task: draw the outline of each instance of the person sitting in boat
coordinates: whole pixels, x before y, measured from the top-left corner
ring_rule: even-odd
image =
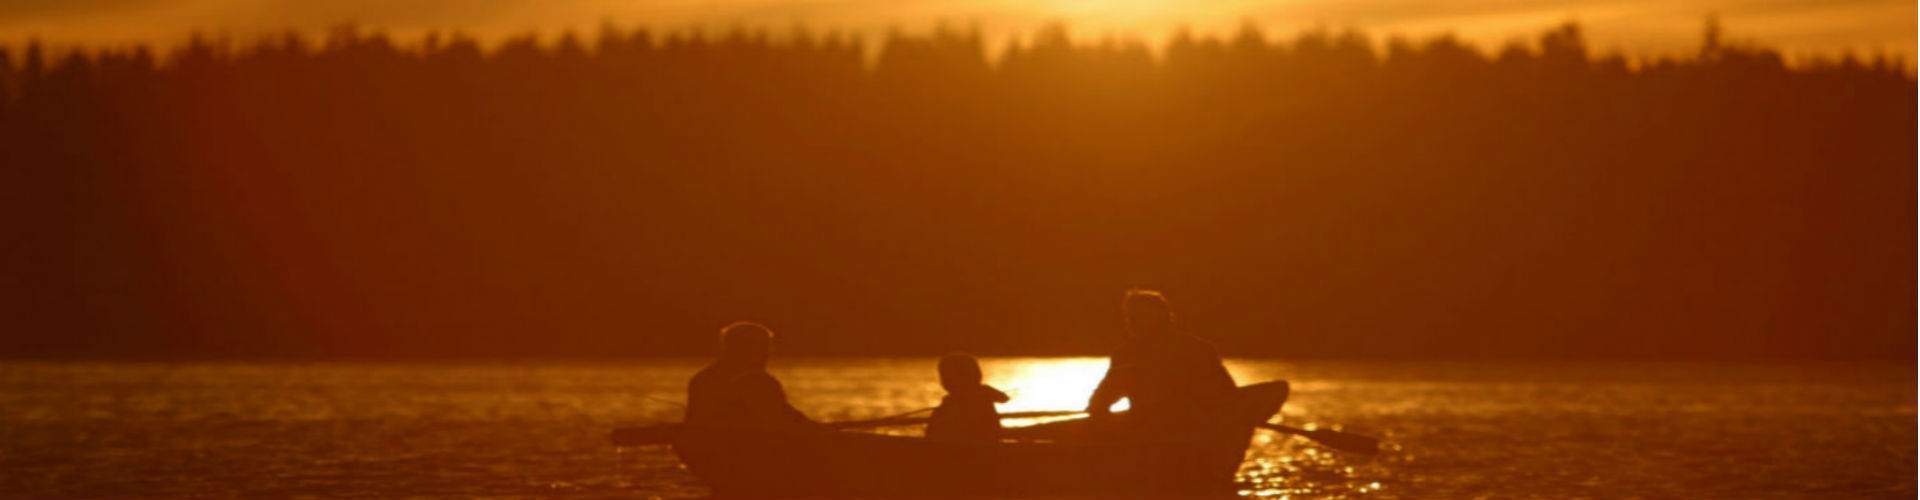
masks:
[[[721,331],[723,349],[719,359],[696,374],[690,381],[684,423],[697,425],[814,429],[823,428],[789,404],[782,384],[765,370],[771,354],[773,331],[758,323],[742,321],[727,325]]]
[[[995,404],[1007,402],[1009,398],[1004,392],[983,383],[982,372],[976,359],[964,353],[954,353],[941,357],[938,367],[942,386],[948,393],[933,412],[926,429],[926,436],[930,439],[953,441],[972,441],[997,442],[1000,436],[1001,426]]]
[[[1110,416],[1111,406],[1123,398],[1129,399],[1131,408],[1126,427],[1143,432],[1154,433],[1187,429],[1212,422],[1231,411],[1237,386],[1212,344],[1181,331],[1166,297],[1159,290],[1129,289],[1122,302],[1130,338],[1111,358],[1109,370],[1090,399],[1087,412],[1096,419]]]

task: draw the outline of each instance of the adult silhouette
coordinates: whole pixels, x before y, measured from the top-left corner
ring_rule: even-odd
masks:
[[[1224,440],[1246,442],[1249,430],[1230,425],[1235,408],[1235,383],[1213,346],[1180,330],[1166,296],[1155,290],[1129,289],[1122,303],[1130,339],[1112,355],[1108,372],[1091,397],[1087,410],[1096,421],[1111,421],[1110,407],[1123,397],[1131,401],[1131,412],[1118,428],[1131,438],[1162,443],[1169,454],[1146,459],[1155,473],[1140,485],[1141,496],[1177,498],[1231,496],[1233,466],[1243,458],[1241,449],[1218,447]]]
[[[1129,289],[1122,303],[1127,327],[1131,335],[1127,342],[1112,355],[1108,371],[1090,399],[1087,410],[1096,419],[1110,415],[1112,405],[1122,398],[1130,399],[1131,413],[1127,420],[1127,427],[1142,432],[1189,432],[1193,426],[1215,423],[1232,409],[1236,384],[1210,343],[1187,334],[1178,328],[1175,315],[1163,293],[1154,290]]]
[[[771,354],[774,332],[759,323],[741,321],[730,324],[721,330],[722,352],[719,359],[696,374],[689,383],[685,423],[699,425],[768,428],[819,428],[817,424],[789,404],[781,383],[765,370]]]

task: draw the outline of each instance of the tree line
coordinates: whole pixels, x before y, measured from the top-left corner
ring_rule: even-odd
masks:
[[[1188,326],[1230,355],[1315,357],[1900,358],[1914,348],[1915,81],[1900,61],[1846,57],[1790,65],[1771,48],[1723,43],[1713,27],[1692,57],[1635,60],[1589,51],[1576,24],[1489,53],[1449,37],[1376,43],[1355,32],[1312,31],[1282,40],[1251,28],[1225,38],[1178,36],[1156,51],[1134,41],[1076,42],[1057,26],[993,55],[976,31],[889,35],[872,48],[852,37],[739,31],[711,36],[608,29],[596,37],[516,38],[491,48],[458,34],[405,42],[344,27],[317,41],[294,34],[242,45],[197,38],[167,53],[144,47],[53,54],[36,46],[0,51],[0,159],[4,162],[10,331],[0,353],[17,357],[492,357],[692,354],[710,348],[714,327],[742,318],[772,324],[789,352],[824,354],[1102,353],[1117,341],[1119,292],[1132,285],[1166,289]]]

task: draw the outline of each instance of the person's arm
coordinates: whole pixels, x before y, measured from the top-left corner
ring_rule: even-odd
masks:
[[[772,381],[773,390],[778,393],[778,410],[784,420],[797,426],[814,427],[820,427],[824,428],[823,424],[814,421],[805,414],[790,404],[784,393],[784,389],[781,383],[769,376],[768,380]]]
[[[808,426],[816,426],[820,425],[790,404],[785,394],[783,385],[771,375],[763,374],[755,374],[749,382],[748,392],[755,412],[764,415],[768,422],[775,422]]]
[[[1224,365],[1224,361],[1219,355],[1217,350],[1210,342],[1198,341],[1198,353],[1202,359],[1198,361],[1204,365],[1198,382],[1202,383],[1192,389],[1205,392],[1200,395],[1211,403],[1226,407],[1233,405],[1238,385]]]
[[[687,423],[702,424],[707,423],[708,411],[707,406],[712,404],[703,392],[705,388],[703,383],[707,376],[707,371],[703,370],[690,379],[687,385],[687,402],[684,407],[683,422]]]
[[[1111,406],[1126,396],[1131,385],[1132,370],[1131,363],[1121,354],[1116,354],[1110,361],[1110,365],[1107,373],[1093,393],[1089,401],[1086,411],[1092,416],[1104,416],[1111,413]]]
[[[819,427],[824,425],[814,421],[803,413],[790,405],[785,405],[784,412],[786,421],[798,426]]]
[[[1005,393],[991,386],[982,384],[982,388],[989,399],[995,403],[1005,403],[1010,401],[1010,397]]]

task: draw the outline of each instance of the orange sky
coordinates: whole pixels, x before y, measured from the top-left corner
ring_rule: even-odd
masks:
[[[877,35],[891,28],[926,29],[941,21],[977,24],[999,45],[1050,21],[1067,21],[1080,37],[1095,38],[1121,33],[1157,42],[1182,25],[1200,32],[1226,32],[1250,21],[1282,36],[1316,26],[1355,27],[1377,37],[1395,33],[1418,36],[1452,32],[1489,49],[1511,40],[1529,38],[1551,24],[1571,19],[1583,23],[1595,48],[1641,55],[1682,55],[1697,47],[1702,19],[1711,12],[1721,16],[1731,40],[1758,41],[1784,50],[1791,59],[1850,50],[1866,54],[1886,52],[1914,60],[1916,3],[1887,0],[1712,0],[1676,1],[1544,0],[1223,0],[1203,2],[1168,0],[329,0],[26,0],[0,2],[0,44],[17,45],[34,36],[55,45],[178,41],[193,28],[245,38],[269,31],[295,29],[317,33],[329,25],[350,21],[405,37],[436,29],[459,29],[491,38],[528,31],[593,30],[604,23],[672,28],[745,26],[783,29],[797,24]]]

